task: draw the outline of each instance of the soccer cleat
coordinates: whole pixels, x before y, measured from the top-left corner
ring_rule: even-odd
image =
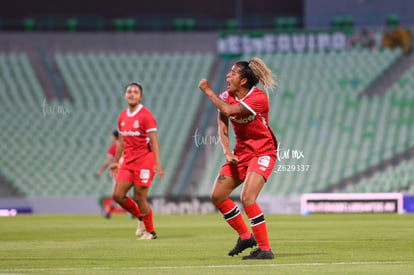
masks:
[[[154,232],[148,233],[150,232],[144,232],[144,233],[139,240],[149,240],[156,239],[157,237],[156,233]]]
[[[249,239],[241,240],[240,237],[239,237],[235,246],[232,250],[230,250],[228,254],[229,256],[233,256],[238,254],[245,250],[245,249],[253,247],[257,245],[257,243],[253,235],[251,235],[251,237]]]
[[[274,259],[274,255],[272,251],[271,250],[267,251],[264,251],[259,248],[258,248],[250,253],[250,255],[246,256],[245,256],[241,259],[246,260],[253,260],[258,259],[256,260],[265,259]]]
[[[142,236],[140,235],[144,234],[145,230],[145,227],[144,222],[138,219],[138,222],[136,232],[135,232],[137,237]]]
[[[101,211],[101,214],[104,218],[109,219],[111,218],[111,215],[110,214],[105,212],[106,211]]]

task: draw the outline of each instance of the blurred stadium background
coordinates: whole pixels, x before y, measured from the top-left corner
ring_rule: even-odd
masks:
[[[158,211],[180,212],[179,202],[188,202],[187,212],[203,212],[213,181],[224,159],[216,135],[216,112],[214,106],[202,95],[197,86],[200,78],[208,78],[218,93],[224,90],[226,73],[234,62],[257,56],[263,59],[280,78],[280,86],[270,97],[270,123],[280,143],[279,160],[272,175],[261,194],[267,202],[264,207],[266,212],[299,213],[300,195],[307,193],[403,193],[406,197],[406,211],[413,211],[414,177],[414,58],[412,52],[412,38],[414,6],[409,0],[346,0],[340,1],[316,0],[272,1],[259,0],[205,1],[175,0],[131,1],[84,1],[74,0],[57,4],[50,0],[8,2],[0,12],[0,196],[0,207],[38,213],[65,212],[79,213],[99,211],[99,199],[111,194],[111,180],[107,173],[101,178],[96,178],[95,173],[103,162],[118,115],[126,107],[123,97],[124,84],[137,80],[144,85],[144,105],[150,109],[157,120],[162,162],[166,177],[162,182],[156,177],[149,193]]]

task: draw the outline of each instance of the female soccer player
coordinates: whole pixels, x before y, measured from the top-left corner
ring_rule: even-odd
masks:
[[[115,155],[118,142],[119,134],[117,130],[112,131],[112,138],[111,136],[112,141],[110,146],[108,147],[107,152],[107,156],[105,160],[98,171],[96,173],[97,177],[100,177],[107,167],[113,162]],[[111,201],[111,203],[105,206],[103,210],[102,209],[102,214],[105,218],[109,219],[114,209],[114,205],[112,205],[116,202]],[[115,180],[113,178],[113,185],[115,184]]]
[[[211,199],[216,208],[222,213],[229,224],[239,235],[236,245],[227,255],[235,256],[247,248],[258,244],[258,248],[249,255],[243,257],[243,260],[254,259],[273,259],[274,257],[269,245],[264,216],[256,201],[259,194],[274,166],[276,159],[277,140],[268,124],[268,89],[272,89],[276,84],[273,74],[261,59],[253,58],[249,62],[243,61],[235,63],[226,77],[228,84],[228,89],[219,96],[211,89],[207,80],[202,78],[198,86],[209,98],[218,109],[218,135],[224,154],[226,162],[222,167],[212,189]],[[253,236],[244,222],[239,210],[233,201],[228,198],[231,192],[244,182],[240,197],[245,212],[250,221]],[[229,148],[228,125],[230,119],[236,136],[236,143],[233,153]],[[264,86],[266,93],[254,86],[259,82]]]
[[[97,177],[100,177],[105,170],[112,162],[114,158],[118,141],[119,134],[117,130],[114,130],[112,133],[111,141],[112,141],[110,146],[108,147],[107,152],[107,156],[105,160],[98,171],[96,173]]]
[[[143,87],[138,83],[131,83],[126,87],[125,94],[125,98],[128,105],[127,109],[120,113],[118,120],[119,142],[112,166],[111,164],[112,175],[115,175],[115,184],[112,195],[113,199],[127,211],[137,218],[141,218],[145,227],[144,230],[139,221],[136,233],[137,237],[142,234],[140,240],[149,240],[157,238],[153,225],[152,211],[147,201],[147,194],[155,171],[161,179],[165,176],[160,163],[159,148],[156,133],[156,123],[150,111],[140,104],[143,93]],[[134,198],[137,204],[132,199],[127,196],[127,191],[134,186]],[[123,153],[123,162],[119,166],[119,159]]]

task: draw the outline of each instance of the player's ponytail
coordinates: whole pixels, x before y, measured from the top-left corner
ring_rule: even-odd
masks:
[[[277,76],[273,74],[269,68],[266,65],[260,58],[254,57],[249,62],[249,63],[248,67],[252,70],[253,74],[257,77],[258,81],[262,84],[269,98],[269,90],[272,90],[277,87]]]
[[[269,96],[269,90],[273,90],[277,85],[276,77],[261,59],[254,57],[249,62],[243,61],[238,62],[234,64],[240,68],[239,74],[240,72],[240,78],[246,78],[247,80],[246,87],[250,89],[252,87],[256,85],[260,82],[263,86],[268,96]]]

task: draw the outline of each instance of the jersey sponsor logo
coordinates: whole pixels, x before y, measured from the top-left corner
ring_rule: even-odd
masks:
[[[265,167],[269,167],[270,161],[270,156],[262,156],[258,158],[258,164]],[[261,169],[261,170],[265,171],[262,169]]]
[[[136,119],[133,125],[133,126],[135,129],[139,128],[139,121],[137,120]]]
[[[231,121],[234,122],[241,124],[245,124],[250,122],[254,120],[255,118],[255,116],[253,115],[248,116],[250,117],[237,119],[233,116],[230,117]]]
[[[139,136],[141,135],[140,132],[136,131],[120,131],[119,133],[123,136]]]

